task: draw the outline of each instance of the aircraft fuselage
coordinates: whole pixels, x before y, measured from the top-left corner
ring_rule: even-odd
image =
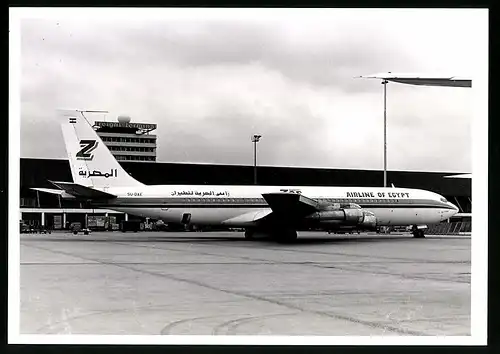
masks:
[[[290,187],[268,186],[211,186],[165,185],[163,186],[146,186],[131,188],[109,188],[104,191],[118,196],[114,199],[104,202],[93,202],[94,206],[165,221],[179,223],[185,214],[190,214],[190,223],[208,225],[224,224],[236,227],[244,227],[248,225],[248,220],[240,221],[232,219],[240,215],[261,210],[264,213],[270,209],[261,194],[277,192],[297,193],[326,204],[343,203],[356,203],[364,210],[374,213],[379,226],[424,224],[437,223],[447,219],[456,213],[457,208],[438,194],[424,190],[400,188],[344,187]]]

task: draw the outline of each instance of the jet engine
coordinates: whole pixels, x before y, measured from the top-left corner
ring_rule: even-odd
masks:
[[[377,225],[377,220],[375,215],[371,212],[367,211],[363,211],[364,215],[364,219],[363,220],[360,224],[360,226],[367,229],[371,229],[375,230]]]
[[[371,212],[362,209],[358,204],[337,205],[329,205],[323,210],[314,213],[307,216],[306,219],[315,221],[321,224],[326,224],[342,226],[354,226],[365,229],[375,229],[377,222],[376,216]]]

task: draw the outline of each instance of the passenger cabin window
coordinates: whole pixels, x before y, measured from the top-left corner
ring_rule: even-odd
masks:
[[[440,198],[441,202],[446,203],[447,203],[447,200],[443,197]]]

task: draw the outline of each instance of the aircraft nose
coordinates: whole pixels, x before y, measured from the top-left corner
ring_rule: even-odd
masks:
[[[455,215],[459,210],[455,205],[449,202],[447,204],[451,207],[453,208],[451,209],[443,210],[441,214],[441,221],[449,219]]]

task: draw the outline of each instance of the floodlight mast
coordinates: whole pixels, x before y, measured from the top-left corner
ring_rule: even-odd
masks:
[[[387,85],[389,81],[387,79],[383,78],[382,79],[381,84],[385,85],[384,86],[383,99],[383,142],[384,146],[383,155],[383,163],[384,167],[383,174],[383,187],[387,187]],[[360,76],[358,77],[354,77],[357,78],[365,78],[364,76]]]
[[[387,89],[387,85],[388,81],[384,79],[383,81],[382,79],[382,83],[384,86],[384,176],[383,174],[384,180],[384,187],[387,187],[387,114],[386,105]]]
[[[362,78],[381,79],[384,86],[384,187],[387,187],[387,158],[386,125],[387,121],[386,112],[386,91],[387,83],[390,81],[403,84],[431,86],[458,87],[472,87],[472,78],[442,75],[432,75],[426,74],[422,75],[412,74],[393,74],[391,71],[386,73],[375,74],[356,77],[354,78]]]
[[[257,144],[262,136],[263,135],[254,134],[251,140],[253,142],[254,146],[254,184],[257,185]]]

